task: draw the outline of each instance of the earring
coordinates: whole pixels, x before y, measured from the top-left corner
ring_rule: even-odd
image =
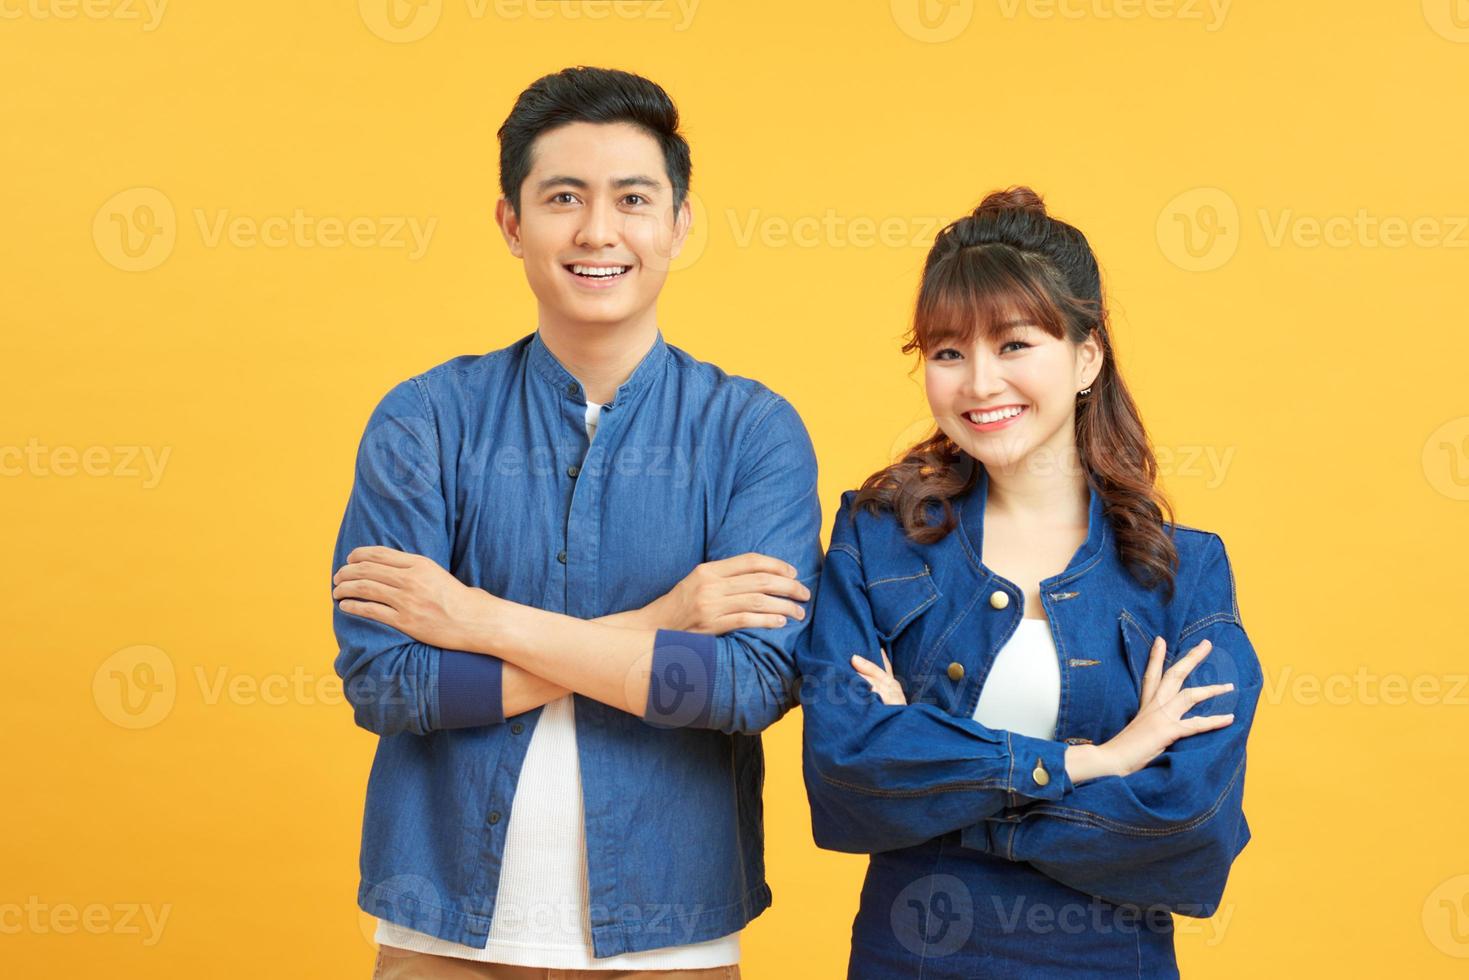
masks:
[[[1088,395],[1091,391],[1091,386],[1079,392],[1079,395]]]

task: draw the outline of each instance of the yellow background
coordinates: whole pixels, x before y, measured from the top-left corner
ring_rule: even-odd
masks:
[[[5,273],[0,399],[5,679],[0,688],[8,793],[0,814],[0,972],[15,977],[367,976],[374,952],[354,900],[363,790],[375,740],[354,725],[331,670],[330,557],[367,412],[393,383],[456,355],[502,347],[535,328],[532,298],[490,220],[497,192],[495,130],[525,83],[570,63],[611,65],[641,72],[667,86],[686,115],[702,226],[659,314],[668,341],[787,395],[804,416],[819,454],[824,512],[918,430],[925,401],[899,353],[928,236],[995,187],[1026,182],[1090,236],[1105,269],[1122,365],[1159,449],[1179,520],[1223,535],[1268,684],[1252,740],[1246,807],[1255,838],[1236,863],[1218,920],[1180,920],[1180,959],[1187,976],[1460,975],[1469,966],[1464,559],[1469,507],[1464,96],[1469,75],[1469,8],[1462,2],[1326,3],[1174,2],[957,0],[837,2],[703,0],[693,9],[455,0],[387,13],[371,2],[170,3],[154,23],[140,0],[2,0],[0,23],[0,263]],[[799,773],[799,718],[768,732],[767,845],[775,905],[744,934],[746,976],[840,976],[864,860],[815,850]],[[321,236],[252,245],[249,228],[296,213],[365,222],[358,243],[330,247]],[[393,217],[436,222],[425,254],[391,245]],[[118,221],[160,232],[124,252]],[[169,916],[152,934],[139,908]]]

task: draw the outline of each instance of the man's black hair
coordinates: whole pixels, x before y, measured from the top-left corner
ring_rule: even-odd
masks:
[[[498,133],[500,144],[500,179],[502,193],[518,215],[520,211],[520,189],[532,166],[531,153],[535,139],[547,131],[573,122],[606,123],[627,123],[640,127],[658,142],[663,152],[667,174],[673,191],[675,210],[682,205],[688,190],[691,173],[691,153],[686,139],[678,132],[679,116],[674,102],[660,86],[641,76],[618,70],[589,67],[572,67],[540,78],[522,92]]]

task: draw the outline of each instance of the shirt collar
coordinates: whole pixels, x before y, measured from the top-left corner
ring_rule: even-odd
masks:
[[[582,385],[556,358],[545,344],[538,329],[531,337],[528,355],[531,366],[539,376],[555,388],[561,396],[573,399],[580,403],[585,402],[585,392]],[[669,357],[669,349],[660,329],[656,333],[653,345],[626,380],[620,385],[612,399],[604,405],[604,409],[612,409],[622,404],[660,378]]]
[[[1061,573],[1044,581],[1053,585],[1082,573],[1092,566],[1110,540],[1111,532],[1105,509],[1105,502],[1089,478],[1087,482],[1089,497],[1087,537]],[[983,466],[978,465],[979,475],[973,486],[955,499],[960,529],[968,541],[976,560],[983,554],[982,547],[984,513],[988,492],[988,475]]]

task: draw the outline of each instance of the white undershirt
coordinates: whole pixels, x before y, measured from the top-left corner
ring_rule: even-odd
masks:
[[[1022,618],[1015,632],[1001,649],[984,683],[972,718],[987,727],[1049,740],[1054,738],[1060,699],[1060,665],[1048,621],[1043,619]]]
[[[740,958],[740,932],[699,943],[620,954],[600,959],[594,958],[588,911],[589,897],[582,790],[572,694],[546,703],[531,736],[511,808],[494,913],[486,947],[477,948],[444,940],[379,919],[375,940],[380,944],[443,956],[515,965],[559,969],[657,970],[696,969],[736,964]],[[589,440],[594,438],[602,405],[588,402],[585,419]]]

